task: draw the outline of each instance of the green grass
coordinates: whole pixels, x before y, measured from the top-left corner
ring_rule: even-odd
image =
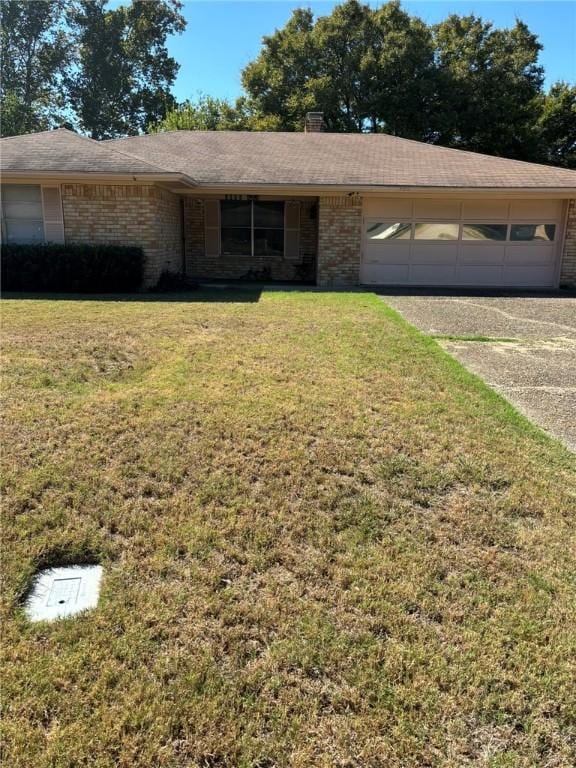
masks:
[[[530,424],[507,403],[372,295],[291,291],[252,296],[219,292],[193,295],[193,300],[10,300],[3,302],[3,411],[4,541],[2,607],[4,765],[14,768],[376,768],[573,766],[576,762],[574,663],[576,656],[575,457]],[[38,566],[78,560],[102,561],[106,573],[99,607],[80,617],[51,624],[28,624],[19,604]]]

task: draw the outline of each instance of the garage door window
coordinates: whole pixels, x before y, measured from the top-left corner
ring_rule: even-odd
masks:
[[[462,239],[470,241],[506,241],[507,229],[507,224],[484,224],[464,223],[462,226]]]
[[[511,227],[511,241],[554,241],[556,226],[553,224],[513,224]]]
[[[373,222],[368,225],[366,231],[368,239],[375,240],[402,239],[410,239],[411,235],[411,223],[407,222]]]
[[[415,239],[420,240],[457,240],[459,232],[459,224],[455,223],[437,222],[427,222],[425,223],[415,223]]]

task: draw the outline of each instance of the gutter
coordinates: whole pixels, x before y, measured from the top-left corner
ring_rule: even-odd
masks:
[[[291,184],[245,183],[240,182],[211,184],[202,183],[185,174],[177,172],[157,173],[105,173],[58,171],[7,170],[0,172],[0,179],[28,181],[34,179],[91,183],[96,182],[136,183],[157,182],[167,184],[181,184],[189,188],[186,192],[181,189],[173,190],[179,193],[211,195],[242,194],[240,195],[259,194],[283,196],[289,195],[312,196],[351,195],[399,197],[406,196],[472,196],[477,197],[488,196],[495,197],[552,197],[566,199],[576,198],[576,185],[568,187],[538,186],[505,186],[500,187],[488,186],[483,187],[427,185],[372,185],[348,183],[344,184]]]
[[[147,182],[180,183],[192,188],[197,187],[197,182],[186,174],[178,173],[104,173],[57,171],[5,170],[0,172],[0,179],[15,180],[21,179],[26,180],[35,179],[65,181],[78,181],[86,183],[103,182],[143,183]]]
[[[226,194],[253,194],[282,195],[287,194],[309,196],[351,195],[360,194],[364,196],[434,196],[438,195],[447,196],[451,195],[516,197],[520,196],[533,197],[542,197],[551,196],[559,198],[572,198],[576,196],[576,184],[572,187],[533,186],[487,187],[425,186],[379,185],[331,184],[322,185],[280,184],[267,184],[263,183],[251,184],[236,183],[232,184],[205,184],[199,181],[193,193],[221,195]]]

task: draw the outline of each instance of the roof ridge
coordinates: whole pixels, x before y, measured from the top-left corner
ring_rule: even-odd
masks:
[[[21,139],[27,136],[37,136],[43,134],[52,134],[60,132],[66,133],[75,138],[99,147],[106,143],[112,142],[116,140],[108,140],[104,141],[93,139],[63,126],[58,128],[7,137],[3,137],[2,140],[15,139]],[[170,173],[176,173],[154,164],[128,153],[112,147],[105,147],[106,150],[133,160],[137,160],[157,172]],[[137,138],[135,137],[123,137],[126,138]]]
[[[156,171],[160,171],[164,173],[177,173],[175,172],[151,163],[127,152],[111,148],[110,151],[114,153],[133,160],[138,160],[143,164],[148,166]]]
[[[114,148],[106,147],[106,150],[113,152],[114,154],[118,154],[131,159],[132,160],[137,160],[143,164],[150,167],[156,171],[160,171],[166,173],[174,173],[174,171],[170,171],[166,169],[130,154]],[[59,130],[64,130],[72,134],[78,138],[95,144],[98,146],[113,140],[108,140],[104,141],[91,138],[64,128]],[[130,138],[129,136],[124,138]]]
[[[22,134],[18,134],[10,136],[1,137],[0,141],[3,141],[11,139],[20,139],[27,136],[36,136],[42,134],[50,134],[62,131],[73,134],[77,135],[75,132],[62,126],[54,129],[48,129],[41,131],[34,131]]]

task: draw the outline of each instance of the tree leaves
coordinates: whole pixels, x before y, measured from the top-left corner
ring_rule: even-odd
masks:
[[[12,0],[0,4],[3,63],[2,86],[3,115],[1,135],[10,135],[57,126],[66,120],[97,139],[139,133],[151,122],[161,119],[175,104],[170,89],[180,65],[167,53],[166,38],[184,30],[185,22],[180,12],[181,4],[178,0],[134,0],[129,4],[110,9],[107,0]]]
[[[264,39],[261,53],[243,71],[242,80],[253,114],[270,120],[282,130],[302,130],[307,110],[323,111],[328,130],[382,132],[458,148],[521,159],[567,164],[574,153],[573,98],[568,92],[543,94],[543,69],[537,61],[542,45],[521,20],[509,29],[497,29],[479,17],[451,15],[439,24],[431,26],[404,11],[396,0],[374,9],[355,0],[346,0],[327,15],[315,19],[311,11],[295,10],[285,27]]]
[[[0,46],[2,53],[2,74],[0,82],[0,94],[2,101],[2,136],[45,129],[54,121],[60,119],[65,106],[62,89],[62,81],[70,62],[70,52],[66,34],[60,24],[65,7],[65,0],[13,0],[0,3]]]
[[[576,86],[561,82],[557,82],[551,88],[548,95],[543,98],[540,115],[537,126],[540,136],[543,154],[542,161],[557,165],[563,165],[570,168],[576,168]]]
[[[375,8],[355,0],[344,0],[327,15],[316,18],[310,9],[296,9],[284,27],[263,38],[260,54],[242,70],[243,95],[233,103],[205,95],[177,106],[170,90],[179,67],[166,48],[167,36],[184,31],[180,0],[135,0],[110,9],[108,0],[15,0],[0,3],[2,59],[2,136],[49,128],[66,122],[96,138],[109,138],[152,130],[302,130],[306,111],[322,111],[330,131],[365,131],[380,132],[478,152],[576,167],[576,87],[559,82],[545,95],[538,39],[521,20],[509,29],[499,29],[477,16],[452,15],[432,27],[406,12],[396,0]]]

